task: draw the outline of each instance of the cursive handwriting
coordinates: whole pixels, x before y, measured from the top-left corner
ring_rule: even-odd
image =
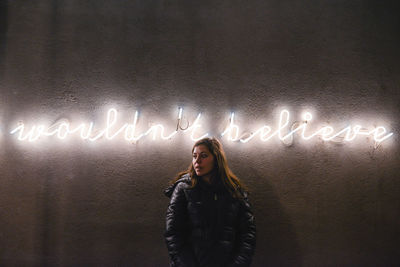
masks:
[[[201,117],[201,113],[198,114],[191,124],[188,120],[185,126],[183,124],[183,108],[179,108],[176,129],[171,132],[166,132],[165,127],[161,124],[151,124],[147,130],[139,132],[137,128],[139,116],[139,112],[135,111],[133,122],[128,123],[118,124],[118,111],[114,108],[107,110],[106,119],[106,124],[104,128],[95,130],[93,121],[88,124],[82,123],[74,127],[67,121],[63,120],[47,127],[44,125],[34,125],[28,128],[22,122],[9,133],[17,136],[17,140],[33,142],[38,140],[43,137],[55,136],[60,139],[65,139],[72,135],[78,135],[82,140],[95,141],[100,139],[113,140],[119,136],[130,142],[136,142],[148,136],[153,140],[159,138],[162,140],[169,140],[175,137],[178,132],[189,133],[191,140],[196,141],[208,136],[209,134],[203,131],[200,121]],[[230,141],[235,141],[246,144],[258,136],[263,143],[275,137],[287,144],[291,144],[295,135],[299,135],[302,139],[307,140],[317,137],[325,141],[340,142],[349,142],[354,140],[359,136],[372,136],[375,143],[380,143],[394,135],[392,132],[388,132],[382,125],[370,130],[364,128],[360,125],[348,126],[340,130],[336,130],[330,126],[324,126],[313,132],[308,132],[307,128],[308,124],[312,119],[311,113],[307,112],[304,114],[303,121],[290,124],[290,114],[288,110],[281,110],[279,117],[278,127],[273,131],[271,126],[265,125],[250,133],[240,133],[240,127],[234,122],[235,114],[231,113],[229,120],[229,124],[221,134],[221,137],[225,137]]]

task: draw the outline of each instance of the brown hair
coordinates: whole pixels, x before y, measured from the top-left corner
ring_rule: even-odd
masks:
[[[192,149],[192,154],[196,146],[202,145],[206,146],[211,154],[214,156],[214,178],[219,179],[232,197],[237,198],[243,198],[242,190],[248,191],[246,187],[241,183],[239,179],[230,169],[228,165],[224,150],[221,143],[215,138],[203,138],[195,143]],[[186,171],[180,172],[177,176],[172,182],[175,182],[181,178],[184,174],[189,174],[191,178],[192,187],[195,187],[198,181],[199,177],[197,176],[192,163],[191,163]]]

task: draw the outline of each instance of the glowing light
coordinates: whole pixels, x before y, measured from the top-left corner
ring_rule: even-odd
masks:
[[[36,141],[41,136],[43,132],[45,127],[42,125],[36,126],[32,126],[31,130],[28,131],[25,136],[23,136],[23,132],[25,128],[24,124],[21,124],[9,133],[14,134],[19,131],[18,140],[25,141],[23,140],[27,140],[30,142]]]
[[[201,128],[201,124],[199,124],[200,116],[201,118],[201,113],[199,113],[194,122],[193,125],[188,127],[184,132],[191,130],[191,138],[193,141],[197,141],[208,136],[208,133],[206,133],[202,135],[199,137],[194,137],[195,133],[198,128]]]
[[[30,142],[36,141],[43,136],[55,136],[59,139],[65,139],[70,135],[80,132],[81,139],[92,141],[95,141],[103,137],[108,140],[112,140],[123,133],[123,136],[126,141],[135,142],[148,135],[152,135],[152,140],[154,140],[158,137],[163,140],[167,140],[173,138],[178,132],[181,129],[180,124],[182,117],[183,109],[179,107],[178,120],[178,126],[176,130],[168,134],[166,132],[165,127],[161,124],[154,124],[146,131],[137,135],[136,134],[136,128],[139,114],[138,111],[135,112],[134,119],[132,124],[126,123],[119,127],[117,127],[118,113],[116,109],[112,108],[107,111],[105,128],[97,132],[97,134],[93,135],[93,122],[90,123],[88,127],[83,123],[72,129],[70,123],[66,121],[58,122],[46,128],[44,125],[34,125],[26,133],[26,126],[22,123],[10,132],[10,134],[18,134],[18,140],[23,141],[27,140]],[[199,137],[195,137],[195,133],[202,126],[199,122],[201,116],[200,112],[191,126],[186,128],[183,132],[191,131],[191,139],[196,141],[209,135],[208,133],[204,134]]]
[[[390,133],[380,138],[379,137],[383,135],[387,132],[385,128],[381,126],[380,126],[375,129],[369,132],[374,135],[374,140],[377,142],[381,142],[389,138],[394,134],[392,133]],[[380,129],[380,133],[379,131]]]
[[[128,125],[125,129],[125,134],[124,136],[125,140],[133,142],[137,141],[145,135],[143,134],[141,134],[136,137],[135,136],[136,127],[138,118],[138,111],[135,111],[134,121],[133,124]]]
[[[246,143],[253,139],[256,135],[260,136],[261,141],[265,142],[269,140],[274,136],[278,136],[278,139],[287,144],[291,144],[295,133],[297,132],[301,132],[300,137],[305,140],[309,140],[315,137],[318,137],[325,141],[333,141],[338,142],[345,141],[349,142],[354,140],[358,135],[373,136],[374,142],[379,143],[391,137],[393,133],[386,134],[387,130],[382,126],[381,126],[369,131],[360,125],[348,126],[334,134],[335,130],[332,126],[324,126],[307,136],[306,131],[308,123],[312,120],[312,114],[308,112],[305,113],[303,117],[304,121],[300,122],[294,122],[288,131],[290,114],[288,110],[282,110],[279,116],[278,128],[275,132],[271,133],[272,129],[269,125],[265,125],[256,130],[252,133],[239,136],[239,126],[234,121],[234,113],[231,113],[229,120],[229,124],[220,136],[227,136],[228,141],[239,141],[242,143]]]
[[[200,112],[196,117],[192,124],[183,115],[183,108],[179,107],[178,110],[176,129],[170,132],[167,131],[163,124],[151,124],[147,130],[138,133],[137,127],[139,119],[139,112],[135,111],[132,123],[118,123],[118,112],[114,107],[108,110],[106,116],[106,122],[104,127],[100,129],[94,130],[94,122],[90,122],[89,124],[81,123],[76,126],[72,126],[69,121],[63,120],[49,126],[41,125],[33,125],[28,129],[22,122],[9,133],[17,136],[17,140],[33,142],[38,140],[43,137],[53,136],[61,140],[67,139],[69,136],[78,135],[81,139],[93,142],[102,138],[106,140],[113,140],[119,137],[129,142],[136,142],[148,136],[153,140],[159,139],[164,140],[169,140],[173,138],[180,132],[185,133],[189,133],[192,140],[196,141],[208,136],[208,133],[200,132],[202,126],[200,122],[201,116]],[[296,121],[290,124],[290,112],[285,109],[280,112],[278,124],[275,130],[269,125],[264,125],[250,133],[240,133],[240,127],[235,122],[235,112],[230,114],[228,125],[221,134],[222,137],[226,137],[229,141],[245,143],[251,142],[257,135],[262,142],[266,142],[275,137],[282,141],[286,146],[292,144],[294,136],[297,135],[304,140],[310,140],[314,138],[319,138],[324,141],[341,142],[350,142],[355,140],[359,136],[370,136],[378,144],[393,136],[393,132],[388,132],[383,126],[379,126],[373,129],[366,129],[359,125],[349,125],[341,130],[336,130],[331,126],[323,126],[311,133],[307,128],[313,117],[311,113],[305,112],[303,116],[303,121]],[[185,126],[181,126],[183,121],[185,121]]]
[[[179,108],[178,120],[181,120],[182,118],[182,113],[183,109],[181,108]]]
[[[228,140],[233,141],[237,141],[239,138],[239,126],[237,126],[234,122],[234,113],[232,112],[230,117],[230,121],[229,125],[221,135],[221,136],[225,136],[223,135],[228,134]],[[234,136],[233,134],[232,132],[234,132]]]
[[[260,134],[260,139],[265,142],[265,141],[269,140],[272,136],[267,137],[269,136],[268,135],[272,129],[268,126],[263,126],[257,130],[253,133],[251,133],[249,137],[245,138],[241,138],[239,142],[246,143],[256,136],[258,134]]]

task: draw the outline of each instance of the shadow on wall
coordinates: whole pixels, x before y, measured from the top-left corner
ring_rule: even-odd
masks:
[[[254,260],[252,266],[256,267],[263,266],[302,266],[302,260],[301,253],[294,227],[291,223],[271,185],[267,182],[268,178],[254,177],[252,181],[258,181],[255,189],[250,196],[256,221],[257,231],[257,243]]]

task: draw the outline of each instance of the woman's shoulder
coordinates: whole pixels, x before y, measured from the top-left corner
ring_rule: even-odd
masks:
[[[176,182],[177,183],[184,182],[190,184],[191,182],[191,178],[189,173],[185,173],[187,174],[183,174]]]
[[[172,184],[167,187],[164,191],[164,194],[168,197],[170,198],[175,189],[176,190],[177,190],[189,188],[191,185],[191,178],[189,174],[184,174],[177,180]]]

